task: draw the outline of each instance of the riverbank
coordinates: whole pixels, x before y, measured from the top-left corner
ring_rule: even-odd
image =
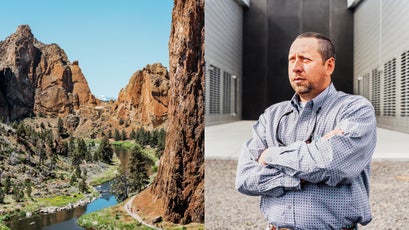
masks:
[[[123,203],[119,203],[119,204],[103,209],[99,211],[83,215],[78,219],[77,223],[81,226],[88,229],[121,229],[128,230],[126,229],[132,230],[136,229],[145,230],[153,230],[155,229],[145,226],[141,223],[129,216],[125,209],[123,207]]]
[[[94,163],[82,164],[80,167],[87,168],[88,174],[87,185],[93,185],[88,187],[88,193],[83,193],[79,192],[78,185],[71,185],[68,176],[56,178],[52,181],[38,187],[45,191],[40,191],[36,189],[32,191],[33,197],[26,197],[26,200],[22,202],[15,202],[11,196],[6,196],[5,203],[0,206],[0,222],[8,221],[10,219],[14,216],[27,217],[41,213],[43,214],[56,212],[73,209],[73,208],[86,205],[100,196],[99,192],[93,187],[111,180],[117,175],[118,164],[110,165],[99,163]]]
[[[206,160],[205,205],[206,209],[205,218],[205,223],[206,229],[264,229],[267,224],[259,209],[259,197],[254,197],[246,196],[236,191],[234,186],[236,171],[237,161],[233,160]],[[409,224],[409,197],[406,195],[409,190],[409,161],[373,161],[372,166],[370,189],[370,198],[373,220],[366,226],[359,226],[359,229],[371,230],[374,229],[406,229]]]

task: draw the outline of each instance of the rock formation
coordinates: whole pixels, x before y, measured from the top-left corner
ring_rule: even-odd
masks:
[[[142,126],[155,128],[165,123],[167,119],[168,102],[169,98],[168,94],[169,88],[169,77],[167,69],[159,63],[149,65],[133,74],[127,86],[120,91],[118,98],[114,105],[114,110],[116,110],[119,119],[130,120],[131,122],[135,122]]]
[[[172,16],[172,25],[169,45],[170,61],[170,87],[171,95],[168,112],[168,126],[165,151],[161,159],[157,176],[151,186],[138,197],[134,204],[141,200],[151,199],[152,205],[161,205],[165,220],[182,223],[197,222],[204,222],[204,46],[204,0],[175,0]]]
[[[21,119],[33,115],[47,115],[54,116],[65,115],[69,113],[83,105],[96,105],[97,101],[91,93],[87,83],[78,65],[70,63],[64,51],[56,44],[44,44],[35,39],[28,25],[22,25],[17,28],[16,32],[5,39],[5,41],[0,42],[0,115],[2,119],[11,121]]]

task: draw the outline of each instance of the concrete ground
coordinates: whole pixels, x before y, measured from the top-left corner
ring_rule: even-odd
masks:
[[[239,122],[234,122],[218,125],[209,126],[205,127],[205,159],[214,159],[237,160],[240,153],[241,146],[252,136],[252,126],[256,121],[237,121]],[[409,160],[409,134],[404,133],[380,128],[377,128],[377,145],[373,156],[373,160]]]

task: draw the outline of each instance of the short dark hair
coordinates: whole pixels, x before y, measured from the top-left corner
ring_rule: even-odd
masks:
[[[303,33],[297,36],[296,39],[301,38],[316,38],[318,41],[320,49],[319,51],[321,54],[322,58],[324,62],[333,56],[334,60],[336,56],[335,47],[331,40],[327,37],[319,33],[313,32],[305,32],[307,33]]]

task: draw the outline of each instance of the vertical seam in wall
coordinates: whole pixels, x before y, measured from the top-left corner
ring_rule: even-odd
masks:
[[[302,2],[304,1],[300,0],[299,1],[299,6],[300,6],[298,10],[299,30],[298,34],[304,33],[303,32],[303,25],[302,20],[303,22],[302,18],[303,14],[302,13],[303,6]]]
[[[333,16],[332,13],[332,5],[333,1],[331,0],[329,2],[329,19],[328,23],[330,24],[328,24],[329,32],[328,30],[329,34],[328,35],[330,39],[333,39],[332,28],[332,19],[333,21],[332,16]]]
[[[265,39],[265,47],[267,47],[267,48],[264,55],[265,56],[264,61],[264,85],[266,86],[264,89],[264,95],[263,102],[263,106],[266,107],[268,106],[268,87],[268,67],[267,69],[268,63],[268,50],[269,45],[268,43],[270,35],[269,30],[269,19],[268,14],[269,16],[269,11],[268,0],[265,0],[265,10],[266,8],[265,15],[265,22],[266,20],[265,26],[265,30],[264,30],[266,34]]]

